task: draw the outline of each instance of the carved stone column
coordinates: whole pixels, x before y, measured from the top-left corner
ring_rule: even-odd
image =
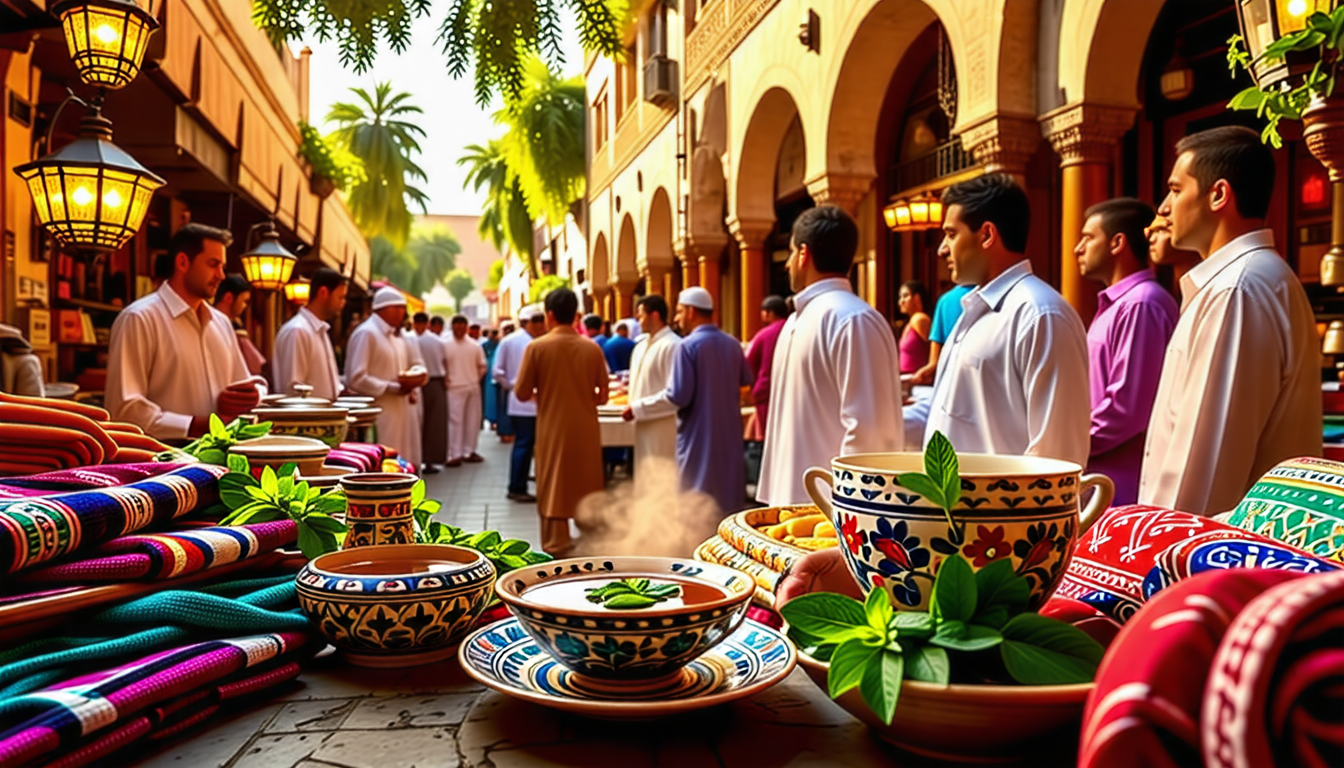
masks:
[[[830,204],[839,206],[852,216],[856,216],[859,204],[872,188],[875,176],[837,173],[824,173],[805,182],[809,193],[817,205]]]
[[[715,322],[719,319],[720,291],[720,261],[723,250],[728,242],[728,235],[723,232],[698,235],[688,235],[684,241],[685,264],[698,264],[698,281],[686,280],[685,285],[695,284],[704,287],[713,297],[715,305]]]
[[[767,247],[769,238],[774,229],[774,222],[763,220],[742,220],[733,215],[727,221],[729,229],[739,246],[741,299],[739,308],[741,333],[744,340],[752,338],[760,326],[760,306],[766,294],[768,279]]]
[[[1110,197],[1112,169],[1115,145],[1132,125],[1137,110],[1133,108],[1075,104],[1054,110],[1040,117],[1041,130],[1061,159],[1061,292],[1087,323],[1096,309],[1096,296],[1101,286],[1082,277],[1073,250],[1078,241],[1087,208]]]
[[[1006,115],[994,115],[962,128],[959,134],[964,148],[971,153],[987,172],[1000,172],[1010,174],[1023,181],[1027,165],[1040,141],[1039,128],[1035,120],[1025,117]]]

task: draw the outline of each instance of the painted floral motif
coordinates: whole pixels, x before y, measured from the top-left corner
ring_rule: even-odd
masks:
[[[618,668],[626,663],[635,659],[637,655],[637,648],[634,642],[623,642],[608,635],[602,640],[592,644],[592,651],[595,656],[606,661],[612,668]]]
[[[1013,553],[1021,562],[1018,571],[1024,573],[1042,565],[1056,549],[1062,551],[1068,542],[1068,537],[1060,536],[1058,524],[1041,522],[1027,527],[1027,539],[1014,542]]]
[[[976,540],[966,545],[962,551],[965,556],[971,559],[975,568],[982,568],[995,561],[1007,557],[1013,553],[1013,548],[1005,539],[1005,527],[1001,525],[990,529],[985,526],[977,526],[977,536]]]
[[[850,515],[841,515],[841,531],[844,542],[852,554],[858,555],[861,548],[866,542],[866,534],[859,530],[857,517]]]
[[[589,652],[588,645],[582,641],[566,633],[562,633],[556,637],[554,644],[557,651],[563,656],[581,658],[587,656]]]
[[[886,557],[878,566],[879,570],[891,575],[923,568],[929,565],[930,555],[928,550],[921,547],[919,537],[909,536],[907,522],[899,521],[893,526],[888,519],[882,518],[877,521],[876,529],[870,537],[871,545]]]

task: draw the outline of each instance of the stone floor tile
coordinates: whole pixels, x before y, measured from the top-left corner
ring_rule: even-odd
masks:
[[[488,764],[493,751],[558,743],[565,739],[565,729],[554,713],[540,707],[516,700],[494,692],[488,692],[479,698],[458,731],[458,744],[466,764],[474,767]]]
[[[389,698],[374,698],[362,700],[345,721],[344,729],[391,729],[434,726],[456,725],[462,722],[479,694],[474,693],[410,696],[400,696]]]
[[[584,742],[546,745],[525,748],[497,749],[490,752],[489,757],[494,768],[548,768],[553,767],[596,768],[653,768],[657,764],[650,749],[629,744],[620,744]],[[718,768],[717,762],[712,761],[712,755],[707,755],[712,762],[705,763],[665,763],[678,768]]]
[[[373,730],[347,730],[334,733],[311,756],[314,760],[350,768],[457,768],[460,764],[452,732],[446,728],[419,728],[389,731]]]
[[[210,721],[208,726],[191,730],[182,736],[158,747],[155,751],[129,752],[126,757],[137,760],[136,764],[153,768],[223,768],[282,707],[278,704],[272,704],[241,711]]]
[[[332,731],[340,728],[359,700],[351,699],[345,701],[337,700],[317,700],[293,702],[285,705],[278,715],[272,719],[265,729],[265,733],[280,733],[314,731]]]
[[[295,765],[311,755],[329,740],[337,734],[333,732],[314,732],[310,733],[280,734],[259,736],[242,751],[228,768],[284,768]]]

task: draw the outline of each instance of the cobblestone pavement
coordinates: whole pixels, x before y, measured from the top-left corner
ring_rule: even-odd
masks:
[[[945,764],[898,753],[874,740],[864,726],[834,704],[799,670],[777,687],[745,701],[669,719],[639,723],[588,720],[518,701],[481,687],[464,674],[456,660],[401,670],[368,670],[345,664],[334,653],[315,660],[294,685],[246,710],[213,720],[154,750],[119,758],[117,764],[165,768],[531,768],[539,766],[587,766],[621,768],[795,768],[891,765],[908,768]],[[481,452],[487,461],[427,477],[428,495],[446,502],[440,520],[472,529],[489,528],[536,543],[539,535],[535,506],[512,503],[503,498],[509,451],[491,433],[484,433]],[[1070,764],[1032,761],[1033,768]]]

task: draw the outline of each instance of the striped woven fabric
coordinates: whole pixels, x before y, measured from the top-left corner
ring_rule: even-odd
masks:
[[[218,526],[154,534],[135,534],[114,539],[98,547],[98,557],[40,568],[23,573],[13,579],[14,583],[30,584],[119,582],[142,579],[162,580],[174,578],[245,559],[294,543],[297,538],[297,524],[292,520],[285,520],[236,526]]]
[[[297,673],[296,665],[312,644],[306,631],[267,634],[200,642],[145,656],[128,664],[68,680],[41,691],[0,702],[0,765],[24,765],[39,759],[67,766],[82,765],[119,749],[155,730],[184,728],[209,716],[218,701],[282,682]]]
[[[58,557],[89,549],[110,539],[170,521],[214,504],[218,499],[218,480],[227,470],[223,467],[194,463],[165,474],[126,485],[28,499],[0,501],[0,573],[12,573],[45,563]]]
[[[80,467],[26,476],[0,478],[0,499],[51,495],[88,489],[120,486],[161,475],[190,465],[182,463],[149,462],[113,465],[101,465]]]
[[[377,471],[386,455],[385,449],[380,445],[369,443],[356,443],[348,442],[341,444],[329,452],[325,463],[331,465],[351,468],[359,472]]]

